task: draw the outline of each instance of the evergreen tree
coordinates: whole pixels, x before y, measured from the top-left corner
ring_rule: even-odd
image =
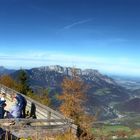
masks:
[[[19,93],[20,92],[25,95],[27,94],[27,91],[28,93],[31,89],[29,87],[27,74],[25,70],[20,70],[18,80],[20,85],[19,89]]]

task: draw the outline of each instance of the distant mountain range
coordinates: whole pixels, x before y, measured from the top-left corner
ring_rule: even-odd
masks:
[[[140,89],[140,77],[134,77],[130,76],[132,77],[128,76],[111,76],[116,82],[117,83],[122,86],[126,88],[126,89],[130,89],[131,91],[135,90]]]
[[[120,86],[111,78],[98,72],[98,70],[91,69],[87,69],[83,70],[77,68],[76,71],[86,84],[90,85],[90,89],[87,92],[87,94],[86,111],[92,114],[96,114],[98,111],[98,115],[99,119],[105,119],[117,117],[116,111],[113,107],[114,104],[122,102],[129,99],[129,95],[130,95],[128,90]],[[61,84],[65,76],[70,77],[72,68],[70,67],[64,67],[57,65],[53,65],[55,66],[49,66],[34,68],[26,70],[27,74],[29,78],[29,82],[33,90],[35,90],[40,87],[48,88],[49,86],[51,94],[50,95],[51,97],[55,96],[56,93],[61,94],[62,90],[61,88]],[[15,71],[13,70],[9,71],[9,73],[7,73],[7,69],[5,69],[6,71],[2,73],[4,74],[10,74],[16,80],[20,70]],[[1,67],[4,71],[4,68],[0,66],[0,70],[1,72]]]
[[[17,70],[8,69],[4,68],[6,67],[0,66],[0,75],[9,74],[10,74],[16,71]]]

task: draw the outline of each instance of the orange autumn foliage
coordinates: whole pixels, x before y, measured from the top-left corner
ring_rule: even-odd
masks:
[[[65,116],[70,118],[74,120],[74,123],[78,126],[78,130],[77,135],[78,136],[80,140],[93,140],[94,138],[91,131],[92,126],[92,122],[95,121],[95,117],[92,116],[85,113],[85,108],[84,103],[86,100],[86,93],[89,87],[89,86],[84,83],[84,81],[82,81],[76,72],[76,71],[74,68],[72,72],[72,77],[68,77],[64,78],[62,85],[62,90],[63,90],[62,94],[58,96],[58,99],[62,101],[62,103],[60,106],[60,110]]]
[[[4,75],[0,77],[0,84],[2,84],[10,88],[17,90],[19,86],[9,75]]]
[[[67,78],[64,79],[62,84],[63,94],[58,97],[62,102],[61,106],[60,107],[60,111],[67,117],[69,117],[75,120],[77,124],[78,119],[77,121],[78,118],[79,120],[79,114],[81,114],[82,113],[84,108],[82,106],[83,102],[85,99],[85,91],[87,90],[87,86],[84,83],[84,82],[79,79],[79,77],[73,75],[73,77],[71,79]]]

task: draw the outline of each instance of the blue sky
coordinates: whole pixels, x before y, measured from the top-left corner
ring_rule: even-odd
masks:
[[[140,76],[140,11],[140,0],[0,0],[0,65],[10,68],[29,68],[56,64],[64,66],[73,66],[83,68],[90,68],[97,69],[104,73],[107,73]]]

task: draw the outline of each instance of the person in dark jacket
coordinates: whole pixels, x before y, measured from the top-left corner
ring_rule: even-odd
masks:
[[[5,101],[1,101],[0,99],[0,119],[3,119],[4,117],[5,110],[4,109],[5,105]]]
[[[20,112],[20,118],[25,118],[26,116],[25,111],[27,103],[26,98],[25,100],[25,96],[24,98],[21,94],[17,93],[13,95],[15,96],[13,97],[17,100],[17,104],[19,108]]]

